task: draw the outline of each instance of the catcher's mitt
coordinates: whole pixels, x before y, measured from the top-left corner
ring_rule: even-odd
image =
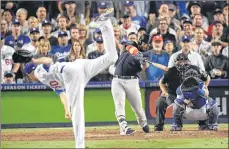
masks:
[[[26,63],[30,62],[33,56],[31,52],[30,51],[21,49],[22,50],[16,50],[14,53],[12,57],[15,64],[16,63]]]

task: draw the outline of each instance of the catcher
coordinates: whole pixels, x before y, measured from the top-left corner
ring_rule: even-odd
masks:
[[[181,131],[182,129],[182,116],[186,117],[189,120],[193,120],[202,121],[207,120],[207,124],[205,125],[205,129],[200,129],[203,130],[217,130],[218,126],[217,122],[219,114],[219,109],[216,103],[216,101],[209,97],[209,92],[203,81],[199,79],[196,72],[192,70],[185,73],[185,78],[181,85],[177,88],[176,93],[177,93],[177,97],[174,102],[173,109],[173,116],[174,122],[172,126],[171,131]]]

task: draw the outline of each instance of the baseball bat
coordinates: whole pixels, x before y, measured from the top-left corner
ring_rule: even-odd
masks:
[[[151,64],[156,67],[165,71],[168,71],[168,67],[165,66],[161,64],[152,62],[147,60],[145,61]]]

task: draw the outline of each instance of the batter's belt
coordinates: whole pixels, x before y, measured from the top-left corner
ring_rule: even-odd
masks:
[[[138,77],[134,76],[124,76],[114,75],[114,78],[125,79],[138,79]]]

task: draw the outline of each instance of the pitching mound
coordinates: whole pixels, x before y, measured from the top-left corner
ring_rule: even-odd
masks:
[[[168,129],[162,132],[150,132],[149,134],[145,134],[140,128],[136,128],[137,132],[133,135],[129,136],[120,136],[119,133],[119,129],[117,128],[112,128],[114,129],[108,127],[108,129],[92,128],[86,128],[86,140],[140,140],[145,140],[150,139],[148,140],[157,139],[166,139],[187,138],[227,138],[228,136],[228,129],[223,129],[216,131],[198,131],[195,129],[187,128],[182,131],[178,132],[170,132]],[[59,140],[74,140],[72,129],[68,128],[67,129],[63,128],[59,129],[51,128],[53,129],[35,129],[23,130],[23,129],[15,131],[8,131],[2,132],[2,141],[38,141]]]

